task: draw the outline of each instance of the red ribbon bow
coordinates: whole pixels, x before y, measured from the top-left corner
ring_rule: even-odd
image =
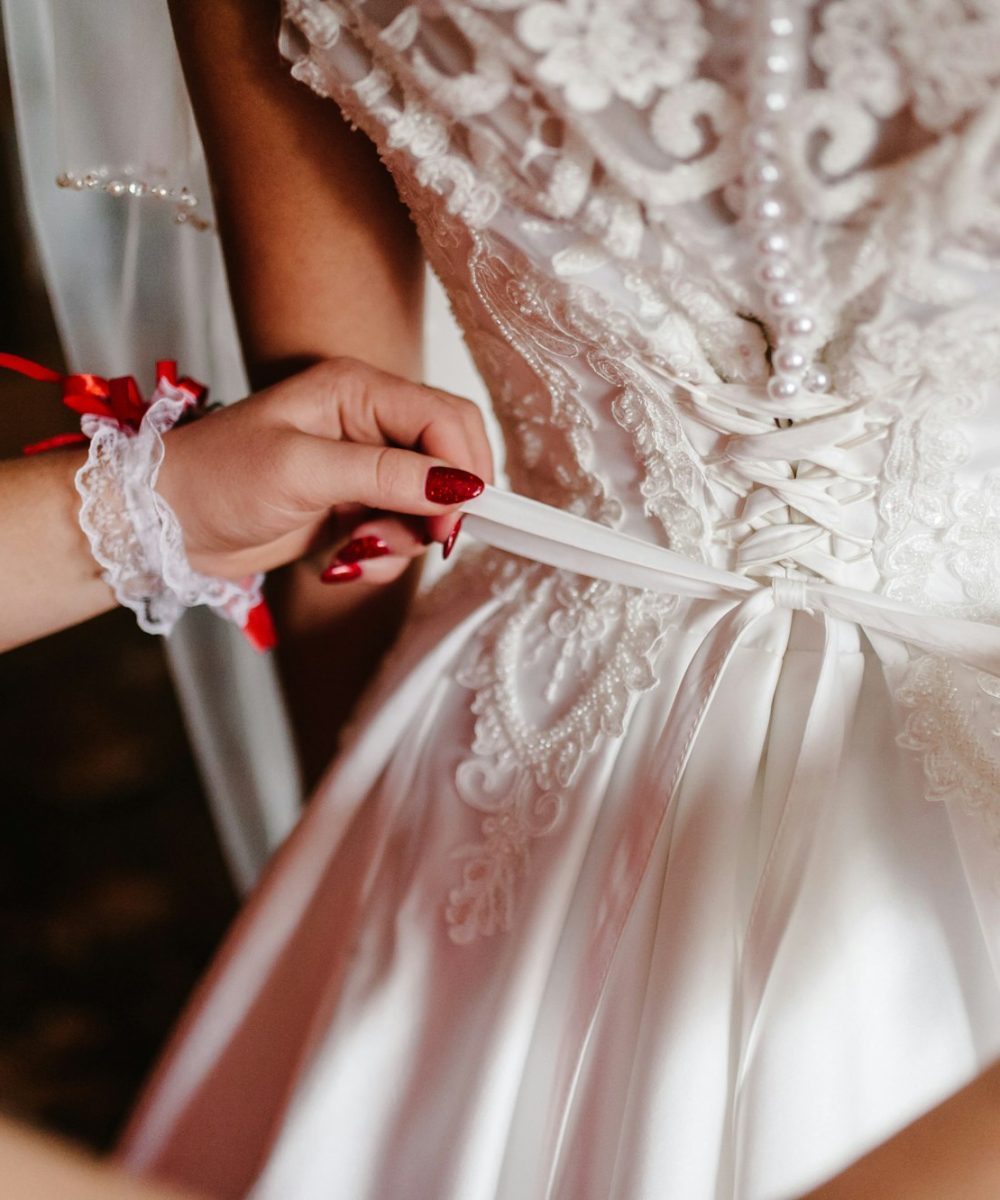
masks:
[[[16,355],[0,353],[0,366],[39,381],[61,384],[62,402],[79,415],[92,415],[113,420],[121,427],[137,430],[150,405],[143,397],[136,381],[132,376],[117,377],[110,380],[87,372],[65,375]],[[192,407],[203,404],[207,396],[207,387],[187,377],[178,379],[176,361],[164,360],[156,364],[156,377],[187,393]],[[80,444],[88,440],[83,433],[59,435],[25,447],[24,453],[29,455],[69,445]]]
[[[64,375],[33,361],[12,354],[0,353],[0,366],[41,382],[61,384],[63,404],[80,415],[92,415],[113,420],[122,428],[137,430],[150,405],[144,398],[134,377],[124,376],[108,380],[94,374],[82,373]],[[273,648],[276,642],[274,625],[265,601],[261,600],[250,612],[241,631],[255,649],[263,651]],[[186,393],[191,408],[204,405],[209,389],[189,377],[178,378],[176,361],[162,360],[156,363],[156,378]],[[30,455],[88,442],[87,436],[81,432],[57,435],[25,447],[22,453]]]

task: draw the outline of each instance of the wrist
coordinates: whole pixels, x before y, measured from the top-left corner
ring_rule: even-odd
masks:
[[[191,462],[197,443],[190,438],[196,429],[196,422],[173,427],[162,435],[163,455],[155,485],[156,493],[176,516],[182,535],[184,552],[192,569],[214,575],[215,560],[199,516],[199,498],[204,504],[205,481],[197,479],[197,465]]]
[[[154,397],[135,428],[105,416],[85,418],[85,431],[91,439],[87,461],[76,475],[76,485],[82,499],[79,522],[89,541],[93,557],[103,569],[102,577],[112,589],[118,602],[134,611],[139,625],[147,632],[168,635],[186,608],[206,605],[243,628],[251,611],[259,605],[261,578],[255,575],[238,581],[210,576],[196,569],[189,560],[180,521],[158,486],[166,448],[164,437],[192,405],[192,392],[161,376]]]
[[[205,604],[240,627],[258,649],[272,644],[267,614],[260,593],[262,575],[251,575],[244,579],[216,578],[197,570],[188,559],[184,532],[168,501],[156,490],[164,457],[164,436],[187,414],[203,411],[207,390],[191,378],[179,378],[174,361],[158,361],[152,401],[146,403],[133,376],[106,379],[92,374],[63,374],[16,355],[0,354],[0,366],[42,382],[61,384],[63,402],[82,417],[80,434],[63,434],[25,449],[31,455],[90,441],[86,458],[50,460],[51,468],[34,474],[46,477],[63,472],[64,492],[50,493],[50,499],[71,495],[68,482],[70,474],[81,504],[67,504],[68,528],[74,529],[73,544],[60,557],[66,577],[76,568],[65,563],[97,561],[100,573],[83,572],[65,590],[74,594],[87,588],[94,594],[94,612],[107,605],[106,584],[119,603],[133,610],[142,629],[166,635],[185,608]],[[81,529],[89,546],[89,559],[81,553],[76,528]]]

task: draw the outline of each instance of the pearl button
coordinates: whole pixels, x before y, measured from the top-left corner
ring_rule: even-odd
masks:
[[[830,378],[827,372],[823,369],[817,366],[813,366],[807,374],[805,382],[808,389],[815,392],[824,392],[830,387]]]
[[[763,160],[755,167],[751,169],[750,174],[753,182],[765,185],[771,185],[777,183],[781,178],[781,170],[777,163],[772,160]]]
[[[789,248],[789,239],[783,234],[776,231],[764,235],[758,243],[758,248],[762,255],[778,255],[785,254]]]
[[[807,365],[806,356],[799,351],[789,348],[782,348],[775,356],[774,361],[780,372],[797,374],[803,371]]]
[[[774,151],[777,147],[778,142],[776,131],[769,127],[751,126],[744,136],[744,148],[748,154],[752,155],[757,152],[762,152],[766,153]]]
[[[769,223],[779,220],[784,214],[784,206],[777,199],[770,197],[759,201],[753,207],[753,215],[759,222]]]
[[[768,299],[771,306],[776,310],[787,310],[795,307],[802,300],[801,293],[795,288],[783,288],[769,294]]]
[[[767,387],[768,395],[775,401],[787,401],[792,399],[799,393],[799,385],[796,380],[774,375],[768,382]]]
[[[779,258],[765,260],[758,270],[757,275],[758,280],[765,285],[782,282],[789,277],[790,269],[787,260]]]
[[[808,335],[813,332],[815,325],[813,319],[807,315],[801,314],[787,318],[784,328],[786,332],[794,336]]]

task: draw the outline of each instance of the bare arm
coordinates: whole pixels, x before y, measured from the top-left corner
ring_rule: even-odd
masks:
[[[420,375],[422,263],[412,225],[368,139],[350,130],[333,103],[319,99],[291,77],[276,48],[277,0],[170,0],[176,36],[209,161],[233,300],[248,368],[254,386],[271,382],[307,361],[346,354],[413,380]],[[330,757],[338,727],[398,626],[407,583],[375,596],[362,587],[332,596],[309,572],[293,568],[273,581],[281,634],[282,665],[307,777],[314,777]]]
[[[112,593],[103,582],[77,520],[79,501],[72,478],[86,456],[83,452],[62,453],[0,463],[0,614],[0,650],[5,650],[69,626],[113,607]]]
[[[421,528],[441,539],[454,522],[456,485],[470,498],[482,488],[482,480],[446,465],[456,458],[468,458],[488,474],[489,449],[480,414],[471,402],[418,386],[347,358],[317,365],[224,410],[169,431],[156,489],[180,522],[190,566],[210,576],[238,579],[288,563],[311,551],[319,538],[351,539],[361,533],[381,536],[380,555],[341,574],[352,590],[391,584],[424,549]],[[73,450],[0,464],[0,651],[83,620],[112,606],[113,600],[78,523],[80,500],[73,480],[85,454]],[[388,517],[385,512],[410,515],[406,521]],[[111,483],[104,498],[109,504],[116,485]]]
[[[995,1200],[1000,1193],[1000,1063],[985,1072],[969,1085],[802,1200]]]
[[[99,1163],[71,1147],[42,1135],[23,1129],[4,1119],[0,1119],[0,1175],[4,1200],[138,1200],[195,1200],[195,1196],[136,1180],[115,1169]]]

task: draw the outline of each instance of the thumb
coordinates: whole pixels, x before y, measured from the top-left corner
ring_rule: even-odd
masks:
[[[484,482],[479,476],[419,452],[398,448],[329,440],[306,436],[295,460],[296,485],[302,502],[315,512],[346,504],[358,504],[371,508],[418,516],[435,516],[447,513],[483,492]]]

